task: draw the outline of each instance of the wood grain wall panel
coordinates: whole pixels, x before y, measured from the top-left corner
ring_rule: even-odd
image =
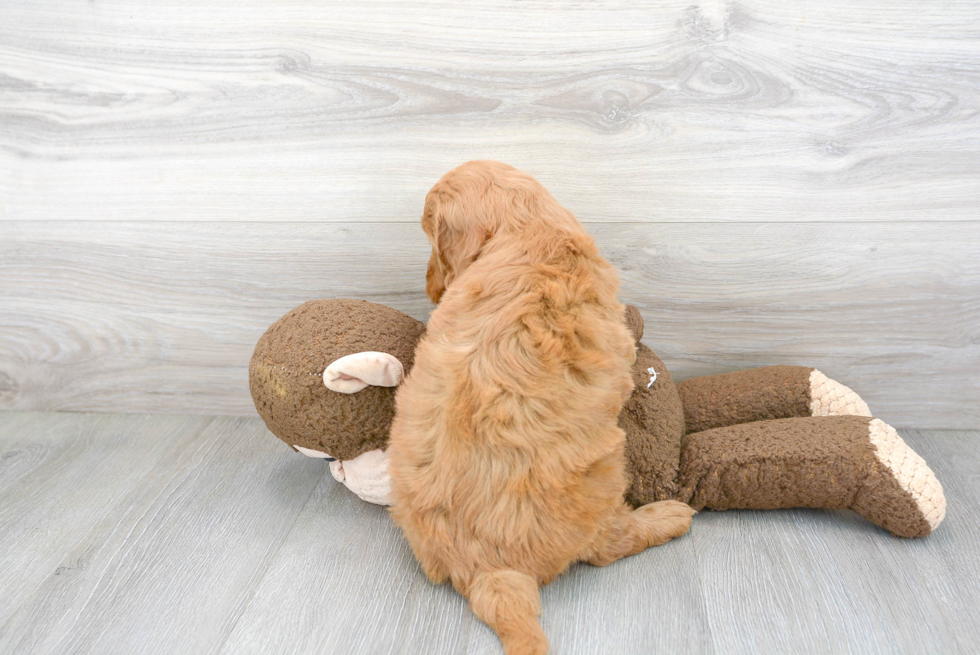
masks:
[[[783,3],[777,0],[625,3],[475,2],[243,2],[231,7],[187,2],[5,2],[0,16],[0,220],[77,220],[413,222],[420,212],[422,195],[442,172],[470,158],[499,158],[534,173],[585,221],[974,221],[980,194],[980,30],[974,2]]]
[[[424,319],[430,308],[420,289],[427,248],[417,225],[424,193],[443,172],[467,159],[499,158],[534,174],[596,234],[602,248],[623,273],[625,299],[640,304],[651,324],[647,339],[681,377],[769,363],[812,363],[859,389],[886,420],[906,426],[975,428],[980,423],[978,245],[980,208],[980,30],[974,2],[785,3],[777,0],[560,3],[538,1],[322,2],[246,0],[230,7],[187,0],[82,2],[11,0],[0,8],[0,407],[243,414],[251,411],[243,372],[255,339],[281,313],[310,297],[353,296],[384,302]]]
[[[431,308],[423,292],[428,246],[419,226],[410,224],[67,222],[7,222],[0,224],[0,398],[1,408],[252,414],[246,371],[252,348],[265,328],[290,308],[315,297],[357,297],[387,304],[425,321]],[[623,273],[622,299],[640,306],[648,324],[644,341],[661,355],[678,378],[775,363],[813,365],[860,391],[880,417],[896,425],[956,428],[980,424],[980,224],[952,223],[690,224],[587,223],[605,256]]]

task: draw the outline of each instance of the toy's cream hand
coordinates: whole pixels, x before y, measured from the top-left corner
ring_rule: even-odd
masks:
[[[391,480],[388,471],[388,460],[385,452],[379,449],[366,452],[350,460],[342,461],[332,457],[327,453],[295,445],[297,451],[310,457],[328,460],[330,471],[334,478],[343,484],[356,495],[367,502],[382,505],[392,505],[391,496]]]
[[[384,451],[377,449],[362,454],[350,460],[344,461],[334,460],[329,463],[330,471],[334,478],[343,484],[355,494],[363,500],[370,503],[382,505],[392,505],[391,494],[391,480],[388,470],[388,459]]]

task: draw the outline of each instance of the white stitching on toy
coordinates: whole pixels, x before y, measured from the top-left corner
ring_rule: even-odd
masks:
[[[649,389],[653,385],[657,378],[657,373],[654,367],[650,367],[647,369],[647,373],[652,374],[650,381],[646,388]]]
[[[302,372],[298,372],[281,365],[273,365],[274,368],[278,368],[282,370],[293,374],[302,375]],[[309,376],[321,377],[323,373],[305,373]]]

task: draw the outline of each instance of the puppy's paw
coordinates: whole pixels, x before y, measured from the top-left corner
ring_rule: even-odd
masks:
[[[637,521],[648,530],[648,546],[660,545],[673,538],[681,536],[688,531],[693,516],[696,512],[688,505],[678,501],[668,500],[648,504],[636,509],[633,514]]]

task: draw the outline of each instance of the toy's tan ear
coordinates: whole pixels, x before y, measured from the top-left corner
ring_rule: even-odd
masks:
[[[627,326],[634,338],[635,342],[639,343],[643,337],[644,329],[644,321],[639,309],[633,305],[625,305],[625,310],[624,315]]]
[[[396,387],[404,379],[404,368],[400,360],[388,353],[371,351],[349,354],[336,360],[327,366],[323,373],[323,383],[329,389],[341,393],[352,394],[371,386]]]

